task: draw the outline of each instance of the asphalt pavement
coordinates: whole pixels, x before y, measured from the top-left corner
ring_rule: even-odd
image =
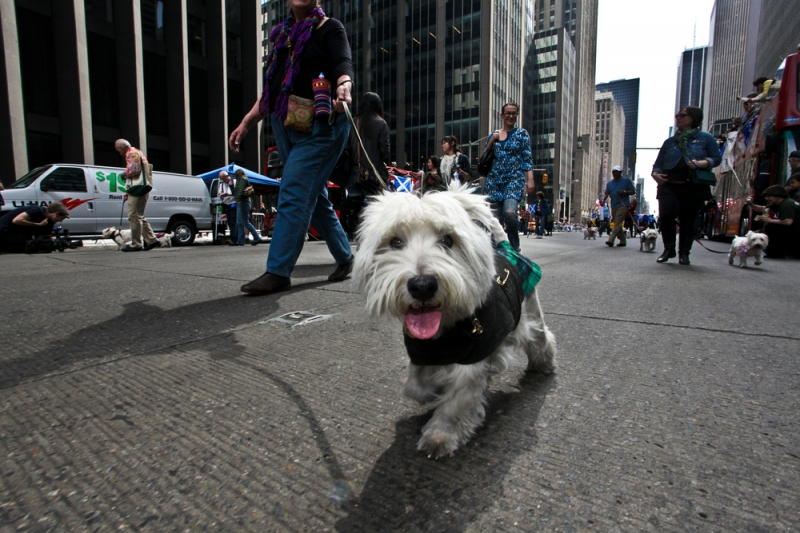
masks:
[[[538,291],[547,322],[558,341],[557,371],[550,377],[525,374],[523,361],[492,383],[486,425],[455,456],[434,462],[415,449],[420,429],[431,415],[401,394],[408,362],[399,325],[369,317],[348,283],[327,283],[335,266],[323,242],[307,242],[293,276],[292,291],[254,298],[239,292],[239,286],[263,273],[268,245],[235,247],[204,245],[125,254],[110,246],[91,246],[63,253],[0,256],[0,531],[334,531],[343,532],[654,531],[798,531],[800,522],[800,479],[798,261],[770,261],[744,270],[727,265],[726,256],[694,247],[691,266],[654,263],[658,253],[640,252],[634,240],[625,248],[610,248],[581,234],[559,233],[541,240],[522,237],[523,252],[543,268]],[[706,243],[708,247],[725,251],[725,243]]]

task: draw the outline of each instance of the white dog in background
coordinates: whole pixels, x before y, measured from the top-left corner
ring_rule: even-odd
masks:
[[[411,361],[404,394],[436,411],[424,428],[417,448],[435,458],[451,454],[471,438],[484,421],[487,391],[491,376],[506,370],[516,355],[525,353],[529,372],[553,373],[556,350],[555,337],[546,326],[535,289],[526,294],[519,289],[516,308],[518,319],[491,319],[496,313],[490,305],[498,291],[510,291],[516,279],[515,267],[503,268],[507,264],[492,244],[507,240],[506,234],[482,197],[470,193],[467,189],[452,185],[449,191],[433,193],[421,197],[405,194],[384,194],[376,197],[366,208],[358,234],[360,244],[353,268],[353,288],[365,294],[367,311],[372,315],[396,318],[404,324],[404,340]],[[501,322],[508,331],[493,327],[493,322]]]
[[[641,233],[640,238],[640,251],[644,251],[651,252],[655,251],[656,243],[658,236],[658,231],[652,228],[647,228]]]
[[[118,230],[115,226],[102,230],[102,235],[104,239],[113,239],[117,245],[117,251],[119,251],[123,246],[131,243],[131,231],[126,229]],[[171,239],[174,237],[174,233],[167,233],[157,238],[162,247],[171,247],[172,243]]]
[[[597,232],[596,228],[588,227],[584,230],[584,240],[591,239],[592,239],[596,240]]]
[[[768,238],[767,234],[748,231],[744,237],[735,237],[731,246],[728,259],[728,264],[733,265],[734,261],[734,257],[738,257],[738,266],[742,268],[747,267],[747,257],[755,257],[755,265],[761,265],[763,261],[763,253],[768,245]]]

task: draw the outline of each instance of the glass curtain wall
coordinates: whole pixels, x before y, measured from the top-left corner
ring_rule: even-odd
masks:
[[[370,0],[370,30],[369,34],[370,68],[371,77],[369,90],[378,94],[382,100],[384,111],[384,116],[390,131],[390,153],[394,153],[396,145],[397,123],[397,60],[398,50],[397,21],[397,0]]]
[[[480,0],[463,1],[447,0],[446,5],[446,22],[444,67],[445,71],[445,92],[444,131],[445,135],[453,135],[457,137],[465,152],[471,155],[472,161],[475,165],[482,150],[482,145],[469,151],[465,146],[488,134],[479,130],[480,78]]]
[[[525,127],[528,131],[531,138],[533,159],[536,167],[545,169],[550,176],[554,176],[556,119],[558,34],[556,29],[536,33],[530,56],[534,63],[528,67],[532,75],[532,86],[528,88],[530,100],[526,102],[528,108],[526,112],[527,123]],[[542,190],[551,204],[553,200],[552,184],[542,185],[541,180],[542,172],[534,172],[538,190]]]
[[[406,164],[415,170],[423,168],[425,160],[431,155],[437,154],[440,150],[435,138],[435,126],[436,112],[435,105],[437,60],[436,55],[436,0],[405,0],[405,33],[404,37],[405,55],[405,143],[407,158]]]

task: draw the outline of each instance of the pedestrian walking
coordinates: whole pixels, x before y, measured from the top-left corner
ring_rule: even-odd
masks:
[[[457,137],[449,135],[443,138],[441,143],[443,155],[439,163],[439,169],[445,183],[449,183],[455,181],[461,184],[471,183],[473,177],[470,168],[470,162],[468,156],[462,153],[459,144]]]
[[[484,184],[484,192],[495,216],[505,227],[509,239],[509,243],[516,252],[520,250],[518,227],[518,212],[517,207],[524,191],[531,194],[535,189],[533,174],[533,164],[529,134],[525,129],[515,127],[519,111],[518,105],[513,103],[505,103],[502,108],[500,116],[503,123],[502,129],[494,131],[489,137],[486,148],[493,147],[495,154],[495,160]]]
[[[246,175],[242,169],[238,169],[235,174],[236,176],[236,183],[234,187],[233,196],[236,206],[236,246],[245,246],[248,230],[252,238],[251,244],[255,246],[263,242],[263,239],[250,220],[252,204],[250,197],[252,196],[252,188]]]
[[[545,198],[543,191],[536,192],[537,199],[535,204],[536,208],[535,214],[536,218],[536,239],[542,239],[544,234],[547,229],[547,220],[550,215],[551,217],[551,209],[549,204]]]
[[[239,153],[241,143],[251,128],[268,116],[284,166],[277,208],[277,214],[264,275],[242,286],[241,290],[250,294],[262,295],[290,289],[291,275],[304,244],[306,233],[310,224],[320,233],[337,264],[336,270],[328,277],[329,281],[345,281],[352,269],[353,255],[346,235],[327,196],[327,180],[338,160],[348,138],[350,127],[342,103],[350,104],[354,73],[351,58],[351,50],[344,27],[338,20],[328,18],[316,0],[291,0],[289,16],[271,32],[272,49],[264,71],[264,89],[261,97],[229,137],[229,148]],[[321,74],[331,87],[326,99],[325,84]],[[316,96],[319,96],[319,109],[315,109]],[[313,89],[316,79],[319,95]],[[331,114],[331,98],[333,109],[339,113]]]
[[[622,178],[622,170],[620,166],[613,166],[612,171],[613,179],[608,182],[603,196],[601,199],[601,204],[605,204],[606,199],[611,199],[611,216],[614,227],[606,242],[609,247],[613,247],[615,239],[619,239],[618,247],[622,247],[626,246],[626,235],[624,227],[624,223],[630,204],[630,195],[635,194],[635,187],[630,179],[626,177]]]
[[[712,198],[710,186],[695,182],[695,169],[708,170],[720,164],[721,158],[716,141],[712,135],[700,129],[703,118],[703,110],[697,107],[688,106],[681,109],[676,116],[676,128],[675,135],[665,140],[657,156],[651,175],[658,185],[657,192],[660,219],[664,222],[661,226],[661,231],[664,251],[656,262],[663,263],[676,256],[676,218],[680,225],[678,249],[679,263],[683,265],[690,265],[689,255],[695,236],[696,216],[704,202]]]
[[[123,194],[123,203],[128,201],[128,217],[131,234],[131,242],[122,248],[121,252],[129,252],[148,251],[161,245],[144,215],[150,192],[137,196],[132,193]],[[133,186],[144,185],[144,166],[149,164],[144,154],[133,146],[126,139],[118,139],[115,143],[115,150],[126,159],[126,167],[124,173],[124,177],[126,185],[126,190],[130,191]]]
[[[226,217],[229,236],[231,240],[230,244],[235,246],[237,238],[237,228],[236,205],[234,194],[234,190],[235,182],[226,171],[221,171],[219,174],[218,194],[223,204]]]

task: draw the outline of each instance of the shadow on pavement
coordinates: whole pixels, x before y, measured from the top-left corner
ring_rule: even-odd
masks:
[[[401,420],[396,424],[396,437],[389,449],[378,459],[355,505],[349,506],[349,515],[336,522],[338,532],[435,531],[439,533],[463,531],[466,525],[476,520],[502,497],[504,480],[516,458],[525,449],[537,444],[536,423],[548,391],[554,384],[556,378],[526,374],[521,377],[518,392],[498,392],[490,395],[487,410],[487,422],[470,442],[451,457],[438,461],[430,460],[416,448],[422,428],[430,417],[430,413]]]
[[[152,352],[170,346],[209,337],[250,321],[271,315],[279,308],[277,299],[268,297],[246,297],[243,293],[227,298],[200,302],[174,309],[164,310],[143,300],[124,304],[122,314],[111,319],[79,329],[66,337],[50,341],[46,347],[36,352],[7,360],[0,367],[0,389],[12,387],[26,380],[43,376],[89,360],[115,356],[121,357]],[[308,284],[291,290],[295,291],[313,288],[317,284]]]

